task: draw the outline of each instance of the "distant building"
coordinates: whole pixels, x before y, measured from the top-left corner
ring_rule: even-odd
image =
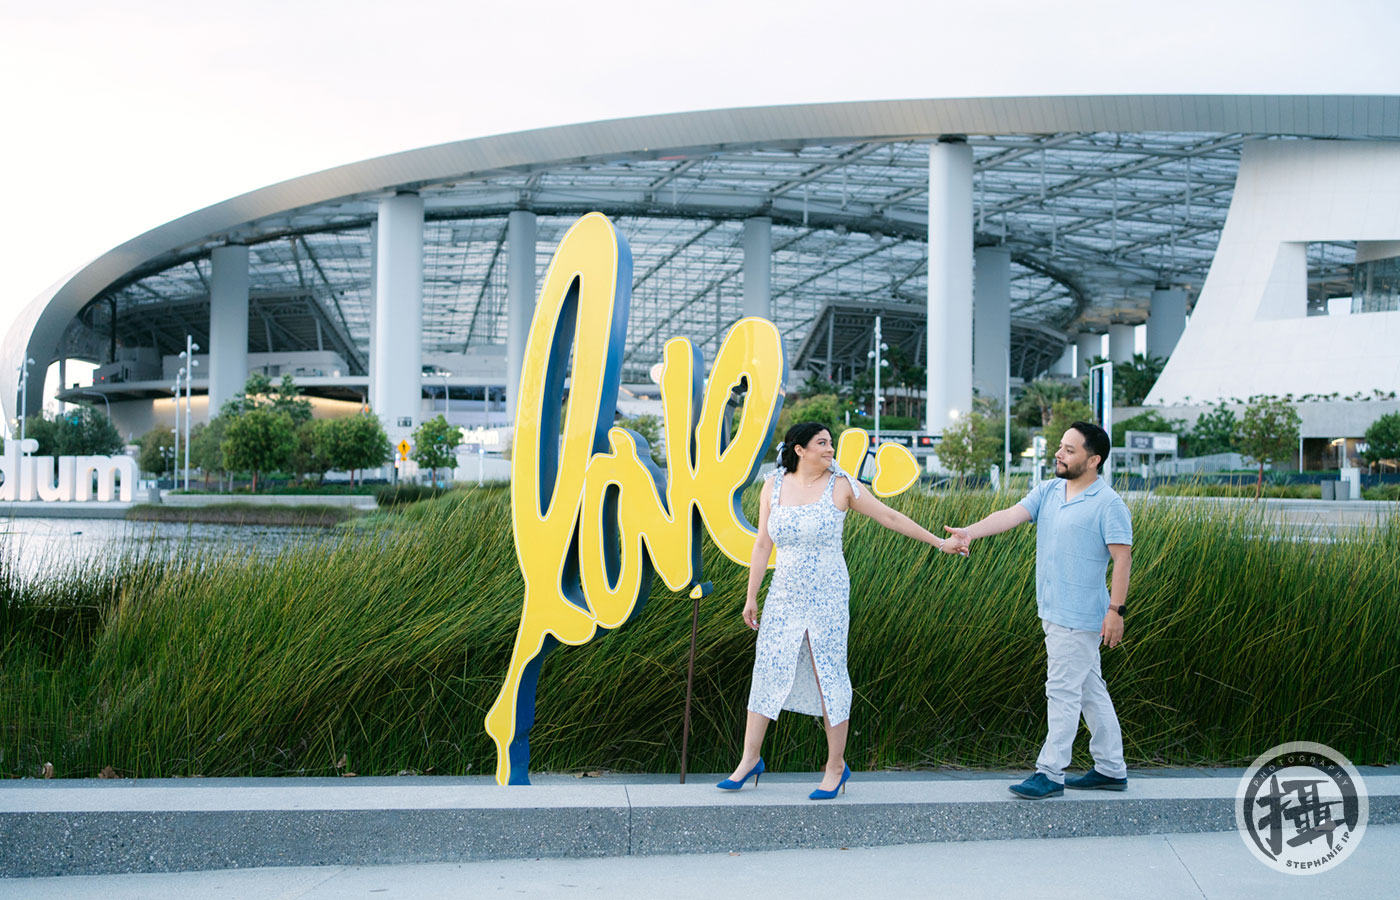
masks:
[[[412,150],[293,179],[196,211],[115,247],[34,300],[5,336],[0,395],[8,423],[19,414],[18,364],[33,357],[26,409],[41,409],[43,372],[52,360],[97,363],[93,384],[59,391],[63,402],[106,402],[123,433],[136,434],[173,419],[172,387],[188,334],[200,345],[193,383],[196,416],[203,419],[240,390],[250,372],[292,376],[324,416],[372,408],[396,440],[435,413],[472,428],[508,426],[534,294],[555,243],[578,214],[598,209],[615,219],[636,255],[624,381],[644,386],[669,337],[688,336],[710,360],[730,323],[747,314],[765,315],[781,327],[793,372],[850,384],[869,363],[875,316],[903,373],[887,388],[921,404],[925,428],[937,433],[981,395],[999,398],[1013,384],[1099,356],[1130,360],[1142,324],[1148,353],[1171,358],[1148,403],[1182,406],[1257,393],[1368,395],[1400,389],[1400,98],[1368,96],[1084,96],[842,103],[677,114],[550,128]]]

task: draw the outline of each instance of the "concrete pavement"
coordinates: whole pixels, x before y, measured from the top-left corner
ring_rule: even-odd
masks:
[[[1400,825],[1370,825],[1354,855],[1335,868],[1310,875],[1283,875],[1252,857],[1237,832],[976,842],[600,859],[533,859],[416,865],[308,867],[174,873],[0,879],[0,900],[183,900],[224,897],[246,900],[441,900],[480,897],[550,898],[604,896],[612,900],[711,900],[716,897],[760,896],[767,900],[936,897],[1167,900],[1206,898],[1213,900],[1317,900],[1320,896],[1366,900],[1400,894]]]
[[[847,794],[825,803],[807,800],[816,773],[768,773],[760,784],[732,794],[715,790],[716,774],[698,775],[682,786],[671,776],[538,777],[532,786],[502,788],[486,777],[449,777],[8,781],[0,783],[0,877],[36,877],[311,866],[380,866],[539,858],[631,857],[896,845],[900,844],[1151,835],[1235,831],[1234,797],[1242,770],[1148,770],[1132,772],[1127,792],[1075,791],[1041,802],[1018,800],[1006,789],[1026,773],[907,772],[855,773]],[[1373,825],[1400,824],[1400,771],[1362,767]]]

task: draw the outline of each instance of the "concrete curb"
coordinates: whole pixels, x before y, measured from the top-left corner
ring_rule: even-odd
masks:
[[[1133,774],[1128,792],[1073,792],[1042,802],[1017,801],[1006,789],[1020,774],[856,773],[849,793],[829,803],[807,800],[816,775],[766,775],[761,786],[731,794],[714,790],[715,775],[695,776],[684,786],[654,777],[542,778],[532,787],[501,788],[483,778],[245,779],[66,782],[14,781],[0,784],[0,877],[187,871],[277,866],[380,865],[518,858],[653,855],[1061,837],[1114,836],[1233,830],[1238,769],[1211,773]],[[1400,824],[1400,775],[1389,769],[1364,770],[1372,824]]]
[[[205,508],[232,504],[258,506],[290,507],[305,506],[341,506],[365,510],[377,509],[377,501],[374,495],[316,494],[178,494],[163,490],[159,502],[166,506],[186,508],[190,507]]]
[[[116,501],[53,502],[37,501],[26,501],[0,504],[0,517],[13,518],[93,519],[124,519],[127,511],[136,503]]]

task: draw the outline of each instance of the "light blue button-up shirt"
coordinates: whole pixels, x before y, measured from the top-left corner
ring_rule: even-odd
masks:
[[[1119,495],[1100,478],[1071,500],[1066,501],[1066,480],[1056,478],[1037,484],[1019,503],[1030,515],[1037,528],[1036,587],[1039,616],[1045,620],[1073,629],[1100,631],[1110,600],[1106,579],[1110,544],[1132,545],[1131,515]]]

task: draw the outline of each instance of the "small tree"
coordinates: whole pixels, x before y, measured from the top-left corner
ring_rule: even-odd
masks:
[[[61,427],[57,418],[52,418],[46,415],[37,415],[26,417],[24,425],[25,438],[38,442],[37,455],[55,456],[62,455],[57,451],[60,444],[59,432]],[[16,438],[20,431],[16,428]]]
[[[326,471],[334,467],[330,457],[321,452],[327,444],[319,438],[320,432],[331,426],[332,420],[313,420],[302,422],[296,429],[297,446],[290,463],[291,468],[297,475],[299,479],[308,474],[315,474],[318,484],[322,482]]]
[[[64,456],[99,455],[113,455],[121,452],[123,447],[122,437],[103,412],[91,407],[84,406],[53,417],[45,415],[27,417],[25,425],[26,437],[39,441],[37,455]]]
[[[174,435],[171,429],[158,426],[142,436],[139,441],[138,465],[141,470],[155,475],[159,477],[173,470],[174,442]]]
[[[1387,463],[1393,467],[1400,468],[1400,412],[1393,412],[1381,416],[1367,428],[1364,437],[1368,447],[1362,456],[1372,466]]]
[[[393,449],[379,419],[371,413],[360,413],[347,417],[331,420],[328,426],[316,432],[318,447],[317,452],[324,455],[331,463],[333,468],[351,472],[352,487],[356,482],[357,470],[378,466],[392,459]]]
[[[978,426],[987,451],[979,466],[979,470],[986,470],[991,464],[1003,465],[1005,461],[1006,424],[1002,405],[999,401],[992,399],[974,398],[974,411],[982,417]],[[1031,431],[1013,415],[1010,423],[1011,457],[1015,458],[1031,444]]]
[[[944,430],[943,437],[937,448],[938,459],[945,468],[963,477],[982,471],[1001,460],[1002,435],[989,426],[1001,427],[999,422],[992,422],[980,413],[974,412],[961,418]]]
[[[413,449],[410,457],[421,467],[425,467],[430,470],[433,483],[437,482],[437,469],[442,467],[453,468],[456,460],[455,449],[461,442],[461,429],[448,423],[443,415],[438,415],[426,421],[413,433]]]
[[[1201,415],[1187,437],[1190,456],[1199,456],[1229,452],[1233,449],[1237,420],[1235,414],[1222,401],[1208,412]]]
[[[264,408],[287,415],[294,425],[299,426],[312,419],[312,409],[310,401],[302,396],[291,375],[283,375],[275,388],[270,379],[262,373],[253,373],[246,380],[243,391],[226,402],[219,412],[234,416],[257,409]]]
[[[226,427],[221,449],[227,468],[237,471],[250,471],[252,475],[252,491],[257,492],[259,473],[273,471],[284,467],[289,463],[296,448],[295,430],[288,414],[264,408],[255,408],[235,417]]]
[[[270,396],[271,406],[274,411],[286,414],[297,428],[312,421],[312,408],[310,400],[302,396],[291,375],[283,375],[277,390]]]
[[[243,391],[235,395],[223,404],[220,410],[220,415],[226,415],[231,418],[266,404],[273,389],[269,378],[261,373],[253,373],[246,379]]]
[[[1256,485],[1256,500],[1261,496],[1264,466],[1268,462],[1286,456],[1297,447],[1301,421],[1295,407],[1287,401],[1268,395],[1252,396],[1236,429],[1236,443],[1241,453],[1255,459],[1258,465],[1258,477]]]
[[[225,430],[232,417],[221,413],[206,423],[199,423],[194,427],[191,439],[191,462],[203,472],[205,485],[207,490],[209,475],[219,472],[222,485],[222,475],[227,469],[223,459],[222,444]]]
[[[1046,443],[1046,462],[1052,462],[1065,432],[1076,421],[1092,422],[1093,418],[1092,408],[1086,403],[1076,400],[1059,400],[1053,404],[1051,417],[1043,432]]]

